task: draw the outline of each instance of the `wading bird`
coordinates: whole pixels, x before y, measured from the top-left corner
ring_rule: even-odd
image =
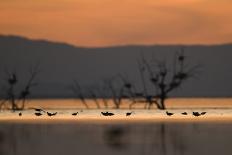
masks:
[[[126,116],[130,116],[133,112],[128,112],[127,111]]]
[[[38,108],[33,108],[35,111],[40,112],[47,112],[45,110]]]
[[[174,115],[174,113],[169,113],[171,112],[166,111],[166,113],[169,117],[170,116]]]
[[[188,113],[186,112],[184,112],[180,114],[184,115],[188,115]]]
[[[114,114],[115,113],[105,112],[101,112],[102,115],[107,116],[113,116]]]
[[[77,111],[76,113],[72,113],[73,116],[75,116],[79,113]]]
[[[201,112],[201,115],[204,115],[208,112]]]
[[[36,112],[35,114],[36,116],[40,116],[43,115],[39,112]]]
[[[199,112],[193,112],[193,115],[197,117],[201,115]]]
[[[52,113],[47,112],[47,115],[50,116],[55,116],[57,113],[58,112]]]

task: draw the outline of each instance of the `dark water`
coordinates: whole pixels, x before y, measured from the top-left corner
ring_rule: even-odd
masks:
[[[78,123],[33,124],[5,123],[0,123],[0,155],[63,155],[69,155],[73,154],[78,155],[100,155],[104,154],[111,155],[117,154],[124,155],[199,155],[205,155],[209,154],[214,155],[232,155],[232,123],[183,123],[178,123],[140,123],[104,124],[90,123],[86,124]]]

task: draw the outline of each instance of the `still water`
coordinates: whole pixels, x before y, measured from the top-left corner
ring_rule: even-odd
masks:
[[[115,154],[125,155],[204,155],[208,154],[215,155],[232,155],[232,123],[228,122],[203,122],[161,122],[145,123],[141,122],[127,123],[123,122],[119,123],[113,123],[105,122],[99,123],[89,122],[83,123],[73,122],[69,123],[60,121],[55,123],[0,123],[0,155],[65,155],[77,154],[84,155],[117,155]]]

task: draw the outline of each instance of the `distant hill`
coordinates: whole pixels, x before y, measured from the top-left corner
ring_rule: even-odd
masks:
[[[31,40],[23,37],[13,36],[8,36],[0,35],[0,78],[2,79],[1,83],[3,83],[4,77],[4,68],[13,69],[22,74],[21,79],[25,79],[27,76],[26,72],[28,68],[37,62],[40,62],[42,71],[38,78],[39,85],[34,89],[33,96],[36,97],[72,97],[73,95],[68,87],[76,77],[83,87],[99,84],[104,78],[110,77],[119,73],[126,74],[128,78],[139,86],[141,86],[141,82],[138,73],[137,60],[141,57],[141,53],[148,58],[162,59],[166,58],[170,61],[175,52],[180,49],[181,45],[165,45],[143,46],[127,46],[100,48],[83,48],[63,43],[59,43],[42,40]],[[232,44],[225,44],[223,45],[185,45],[184,47],[191,64],[201,64],[203,67],[200,75],[198,75],[199,78],[185,83],[181,89],[173,94],[173,96],[206,97],[232,97]]]

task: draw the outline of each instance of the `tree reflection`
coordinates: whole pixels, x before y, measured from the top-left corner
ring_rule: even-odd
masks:
[[[2,155],[3,154],[4,144],[4,134],[1,130],[0,133],[0,154]]]

